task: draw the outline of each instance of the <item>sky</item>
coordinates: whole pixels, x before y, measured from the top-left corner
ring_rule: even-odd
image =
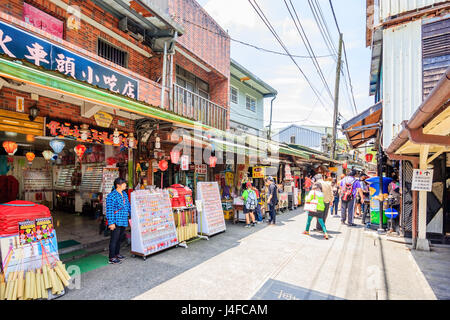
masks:
[[[319,125],[332,126],[333,118],[333,101],[320,79],[311,59],[295,58],[297,63],[321,95],[323,103],[317,102],[316,96],[299,70],[289,57],[268,53],[231,41],[231,57],[279,92],[273,106],[272,128],[282,128],[294,123],[301,125]],[[337,19],[345,44],[355,100],[358,114],[372,105],[374,100],[369,94],[370,49],[365,47],[365,1],[357,0],[332,0]],[[275,51],[284,52],[283,49],[247,0],[197,0],[232,38]],[[316,56],[326,56],[317,59],[333,97],[335,88],[336,62],[330,54],[320,33],[307,0],[292,0],[293,4]],[[291,54],[303,56],[308,55],[305,47],[283,0],[256,0]],[[348,77],[345,83],[341,76],[339,103],[339,111],[344,117],[341,124],[350,119],[357,114],[350,99]],[[337,49],[339,35],[333,18],[328,0],[318,0],[334,44]],[[265,103],[265,126],[269,123],[271,98],[266,98]]]

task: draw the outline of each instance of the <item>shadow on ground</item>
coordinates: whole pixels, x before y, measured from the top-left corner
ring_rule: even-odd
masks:
[[[227,221],[226,230],[227,231],[213,236],[208,240],[201,239],[189,244],[187,249],[182,247],[171,248],[147,257],[145,261],[139,257],[131,257],[129,246],[123,246],[121,252],[126,258],[120,265],[110,265],[81,274],[81,288],[71,290],[59,299],[79,299],[83,300],[92,299],[102,300],[131,299],[167,281],[228,250],[239,245],[240,240],[269,226],[265,222],[250,228],[244,228],[244,223],[233,224]],[[277,225],[283,225],[295,221],[290,219],[304,212],[301,210],[294,210],[277,215]]]

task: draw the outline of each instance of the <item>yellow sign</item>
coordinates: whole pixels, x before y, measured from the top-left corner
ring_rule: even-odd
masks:
[[[336,167],[329,167],[329,171],[332,172],[337,172],[338,170],[338,168]]]
[[[105,112],[101,111],[98,111],[94,116],[96,122],[98,126],[109,128],[110,125],[113,119],[113,116]]]
[[[252,176],[254,178],[264,178],[264,176],[265,172],[264,167],[253,167]]]

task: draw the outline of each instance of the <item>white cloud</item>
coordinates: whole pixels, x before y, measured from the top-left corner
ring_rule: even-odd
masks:
[[[247,1],[239,0],[229,0],[225,1],[221,0],[209,0],[204,7],[204,9],[225,29],[237,28],[241,27],[250,28],[255,28],[257,24],[257,17],[253,9]]]

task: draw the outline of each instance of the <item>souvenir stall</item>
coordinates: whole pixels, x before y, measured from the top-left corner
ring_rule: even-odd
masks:
[[[48,207],[31,202],[17,200],[0,205],[0,254],[1,258],[0,291],[0,300],[30,300],[43,299],[48,300],[56,298],[64,294],[71,278],[59,258],[58,251],[58,244],[52,218]]]
[[[226,228],[221,199],[219,191],[219,187],[217,182],[198,182],[197,189],[198,187],[197,200],[197,207],[199,210],[199,217],[198,232],[204,236],[211,236],[226,230]]]

